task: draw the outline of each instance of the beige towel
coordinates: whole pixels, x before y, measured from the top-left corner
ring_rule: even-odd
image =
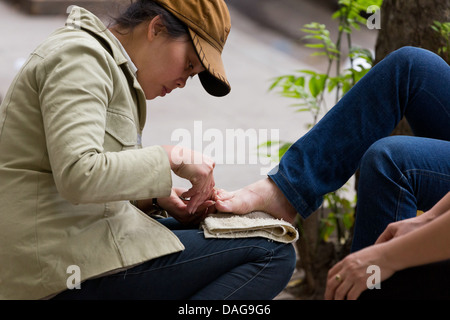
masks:
[[[243,215],[224,213],[211,214],[202,222],[201,227],[204,231],[205,238],[234,238],[257,237],[264,237],[278,242],[289,243],[295,242],[299,237],[297,229],[291,224],[283,220],[277,219],[263,212],[253,212]]]

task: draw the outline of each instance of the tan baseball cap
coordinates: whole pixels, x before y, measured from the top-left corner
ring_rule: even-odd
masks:
[[[218,97],[227,95],[230,91],[231,87],[227,79],[224,66],[221,55],[231,28],[231,21],[228,9],[224,0],[154,0],[171,13],[181,21],[187,25],[195,48],[202,63],[206,70],[199,74],[200,81],[207,92],[212,95]]]

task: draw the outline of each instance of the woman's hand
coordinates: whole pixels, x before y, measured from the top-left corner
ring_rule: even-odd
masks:
[[[419,216],[390,224],[380,236],[375,244],[349,255],[329,270],[325,299],[356,299],[368,287],[367,280],[369,276],[367,268],[372,265],[379,266],[381,282],[392,276],[396,271],[411,267],[449,259],[450,255],[448,230],[450,225],[450,192],[428,211]]]
[[[168,212],[168,214],[180,222],[187,225],[196,225],[203,221],[208,214],[214,211],[214,201],[210,200],[207,200],[200,204],[195,212],[192,215],[188,210],[188,203],[191,201],[182,200],[180,197],[181,195],[186,193],[188,191],[186,189],[178,188],[173,188],[170,196],[165,198],[158,198],[158,205],[162,208]]]
[[[178,146],[163,146],[168,154],[172,171],[180,177],[191,181],[192,187],[181,195],[180,196],[191,199],[187,203],[187,212],[192,213],[198,211],[199,207],[207,200],[211,199],[214,191],[215,181],[214,182],[213,172],[215,165],[213,160],[200,153]]]
[[[368,288],[367,279],[369,278],[368,267],[374,265],[378,267],[380,271],[380,282],[392,276],[396,270],[392,261],[386,261],[386,252],[390,244],[389,241],[402,236],[423,226],[432,219],[429,215],[425,214],[420,216],[391,223],[386,228],[373,245],[351,254],[346,257],[329,270],[325,298],[328,299],[357,299],[362,292]]]
[[[433,219],[427,217],[427,213],[420,215],[420,216],[399,221],[395,222],[389,224],[383,232],[377,239],[376,244],[385,242],[397,237],[404,235],[408,233],[421,227]]]
[[[385,261],[383,253],[387,246],[382,244],[386,244],[393,238],[399,237],[419,228],[428,222],[427,218],[422,217],[417,217],[400,221],[389,224],[377,240],[375,244],[349,255],[329,270],[325,297],[326,299],[349,300],[357,299],[362,292],[368,288],[367,280],[370,275],[367,268],[372,265],[376,265],[381,271],[380,282],[390,277],[396,270]]]
[[[329,270],[325,295],[325,299],[330,300],[356,300],[364,290],[368,289],[368,285],[375,285],[372,283],[367,283],[371,273],[368,267],[372,265],[379,267],[380,273],[380,282],[390,277],[396,271],[389,266],[388,262],[383,260],[383,244],[379,245],[374,245],[348,255]]]

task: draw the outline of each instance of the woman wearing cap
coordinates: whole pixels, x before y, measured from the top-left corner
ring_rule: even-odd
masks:
[[[141,147],[140,138],[146,117],[146,101],[168,94],[175,89],[184,87],[189,77],[198,75],[205,89],[212,95],[223,96],[230,91],[221,59],[221,53],[230,29],[229,13],[223,1],[140,0],[130,5],[128,9],[108,30],[96,16],[81,8],[74,7],[64,27],[56,31],[34,51],[13,82],[0,108],[0,285],[0,299],[43,299],[47,298],[76,299],[271,299],[284,288],[294,269],[295,255],[292,246],[256,238],[225,240],[207,240],[195,229],[172,230],[143,212],[162,207],[179,221],[192,224],[198,223],[211,207],[214,182],[213,174],[214,162],[204,157],[200,164],[192,164],[196,153],[167,146]],[[190,190],[180,190],[172,187],[171,171],[193,183]],[[191,199],[185,202],[180,196]]]

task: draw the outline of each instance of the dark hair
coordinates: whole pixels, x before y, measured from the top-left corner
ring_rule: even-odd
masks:
[[[157,3],[151,0],[139,0],[131,4],[122,15],[114,19],[113,24],[129,30],[133,30],[137,26],[142,23],[150,20],[157,16],[160,16],[165,26],[170,37],[177,38],[188,35],[188,29],[186,25]]]

